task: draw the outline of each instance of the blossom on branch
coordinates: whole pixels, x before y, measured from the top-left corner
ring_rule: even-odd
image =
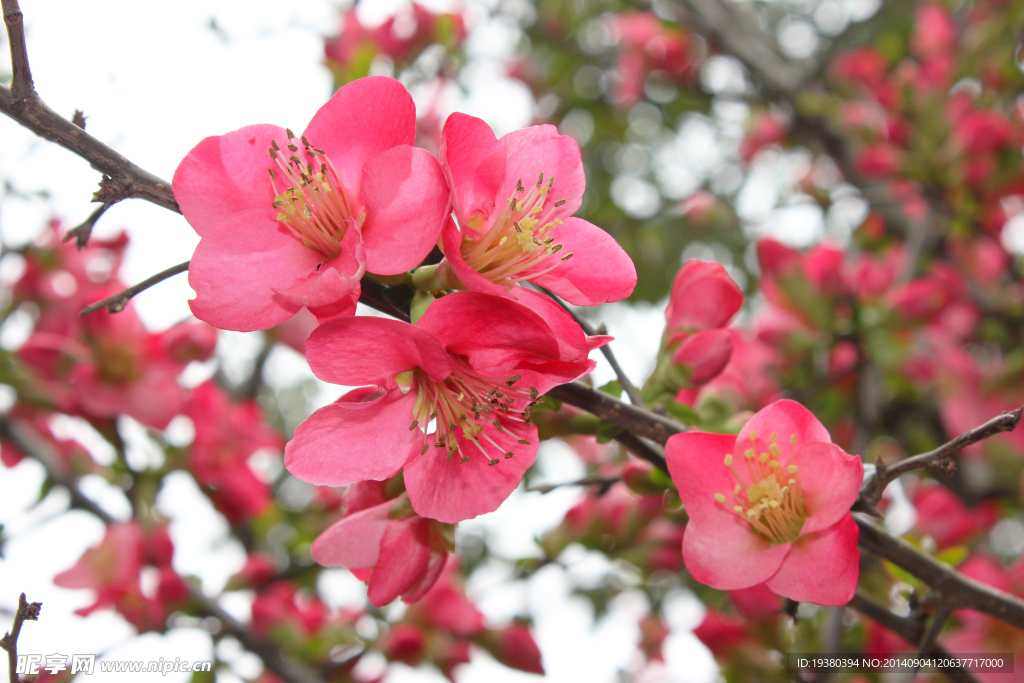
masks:
[[[252,125],[224,135],[206,138],[190,151],[174,174],[175,196],[186,219],[202,238],[189,265],[189,282],[198,295],[189,303],[196,316],[219,328],[243,331],[272,328],[306,306],[321,320],[353,314],[364,272],[390,276],[416,267],[436,243],[449,206],[449,193],[438,163],[427,151],[411,147],[415,139],[415,109],[411,97],[395,79],[371,76],[343,87],[315,114],[302,136],[272,125]]]
[[[690,518],[682,541],[685,566],[696,580],[722,590],[737,590],[765,582],[774,593],[799,601],[828,605],[845,605],[854,595],[859,575],[858,529],[850,512],[863,480],[863,464],[858,456],[850,455],[831,442],[829,434],[813,414],[796,402],[782,399],[755,414],[737,436],[698,432],[677,434],[668,441],[665,458]]]
[[[571,217],[581,207],[585,180],[578,144],[570,137],[559,135],[553,125],[534,126],[507,134],[499,140],[485,121],[457,112],[448,117],[443,129],[440,153],[442,167],[452,189],[454,213],[441,234],[445,260],[420,275],[422,286],[428,289],[458,288],[507,296],[518,283],[530,282],[547,288],[572,304],[588,306],[621,300],[631,294],[636,283],[636,272],[631,260],[610,234],[582,219]]]
[[[577,379],[595,366],[587,357],[590,347],[577,326],[553,324],[534,311],[510,299],[474,292],[457,292],[434,301],[415,325],[389,319],[357,317],[338,319],[322,325],[306,341],[307,357],[314,373],[326,382],[359,387],[318,411],[300,425],[286,448],[285,465],[296,477],[318,485],[337,486],[363,480],[388,480],[402,467],[413,510],[420,516],[453,523],[494,510],[509,496],[537,455],[538,435],[530,414],[540,395],[556,385]]]

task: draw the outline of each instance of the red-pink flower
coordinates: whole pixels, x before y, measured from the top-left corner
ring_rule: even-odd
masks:
[[[537,428],[530,419],[531,408],[550,387],[575,379],[594,367],[587,357],[591,345],[568,316],[547,318],[511,299],[474,292],[458,292],[435,300],[415,325],[388,319],[364,317],[338,319],[320,326],[306,342],[307,357],[315,374],[326,381],[349,386],[362,386],[316,412],[299,426],[286,448],[285,464],[293,474],[314,484],[336,486],[367,479],[386,480],[404,466],[404,479],[413,508],[420,516],[452,523],[495,510],[517,485],[538,452]]]
[[[691,385],[705,384],[723,371],[733,351],[733,336],[725,327],[743,304],[743,293],[719,263],[691,260],[685,263],[674,280],[669,303],[665,313],[667,324],[665,337],[671,350],[671,363],[688,367],[687,383]]]
[[[96,591],[96,600],[91,606],[76,610],[76,614],[87,616],[95,610],[110,607],[114,608],[140,631],[161,629],[167,616],[162,601],[143,595],[140,585],[141,572],[145,563],[145,550],[143,533],[138,523],[133,521],[109,525],[103,539],[99,544],[86,550],[75,565],[54,577],[54,583],[60,587],[76,589],[92,589]]]
[[[314,116],[301,137],[273,125],[255,125],[203,140],[182,161],[174,175],[175,196],[184,215],[201,238],[190,265],[189,282],[198,295],[190,304],[196,316],[220,328],[246,331],[273,327],[305,306],[322,319],[353,313],[363,272],[388,275],[404,272],[419,264],[437,241],[449,204],[449,192],[438,164],[427,151],[411,147],[415,139],[415,109],[411,97],[397,81],[382,76],[357,80],[338,91]]]
[[[343,497],[346,515],[320,535],[313,543],[311,551],[314,560],[324,566],[342,566],[351,569],[358,578],[368,582],[368,599],[376,606],[386,605],[401,596],[408,603],[418,600],[434,585],[443,570],[454,541],[454,527],[417,516],[413,511],[404,492],[396,497],[388,498],[389,488],[384,481],[364,481],[353,484]]]
[[[280,435],[266,425],[259,405],[252,400],[235,403],[211,380],[196,388],[186,408],[186,412],[195,426],[195,438],[191,446],[191,470],[198,483],[212,490],[211,497],[215,506],[232,524],[259,514],[270,504],[271,496],[269,485],[258,479],[248,465],[249,456],[261,449],[270,449],[280,452],[283,440]]]
[[[534,126],[507,134],[498,140],[485,121],[456,112],[445,123],[440,154],[442,168],[452,187],[454,214],[442,232],[445,260],[433,270],[435,288],[452,287],[505,295],[518,283],[528,281],[547,288],[575,305],[592,305],[621,300],[632,293],[637,277],[632,261],[610,234],[582,219],[571,217],[581,206],[585,180],[578,144],[571,138],[559,135],[553,125]]]
[[[683,543],[684,562],[694,579],[723,591],[745,588],[764,582],[774,592],[794,600],[829,605],[846,604],[854,594],[859,574],[858,530],[850,512],[863,480],[862,460],[833,444],[827,431],[813,415],[798,403],[783,399],[756,413],[737,436],[697,432],[677,434],[668,441],[666,455],[670,472],[689,515]]]

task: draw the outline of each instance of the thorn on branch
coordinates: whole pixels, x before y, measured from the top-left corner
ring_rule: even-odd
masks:
[[[111,313],[121,312],[127,305],[130,299],[139,293],[160,282],[187,270],[190,262],[186,261],[163,271],[147,279],[112,296],[88,306],[79,313],[81,317],[101,309],[106,309]]]
[[[113,202],[103,204],[98,208],[81,224],[67,231],[62,241],[66,242],[74,238],[78,249],[82,249],[87,246],[93,229],[95,224],[102,215],[111,207]]]
[[[86,126],[86,120],[87,118],[84,114],[84,112],[76,108],[72,117],[72,121],[75,125],[84,130]]]

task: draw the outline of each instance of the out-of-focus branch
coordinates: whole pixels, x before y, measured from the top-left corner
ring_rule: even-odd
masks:
[[[278,647],[257,637],[195,586],[187,582],[191,599],[204,615],[214,617],[220,621],[225,632],[235,637],[248,650],[260,657],[266,667],[287,683],[321,683],[319,678],[305,667],[298,665],[283,658]],[[0,419],[0,438],[7,439],[25,454],[41,463],[50,479],[69,491],[72,506],[89,512],[101,519],[106,525],[118,522],[110,514],[81,492],[74,476],[59,464],[48,445],[29,428],[18,421],[5,417]]]
[[[42,604],[38,602],[28,603],[25,593],[20,593],[19,604],[15,614],[12,630],[0,638],[0,647],[8,652],[10,683],[19,683],[19,677],[16,671],[17,656],[17,643],[23,623],[27,620],[38,620]]]
[[[922,621],[911,617],[901,617],[883,606],[874,602],[858,591],[848,605],[889,630],[899,635],[905,640],[911,643],[917,643],[921,642],[924,629]],[[957,667],[945,667],[941,669],[946,676],[956,683],[978,683],[977,679],[967,670]],[[921,654],[927,654],[942,658],[947,658],[951,656],[939,643],[925,643],[929,647],[921,649]]]
[[[145,280],[101,301],[91,304],[82,310],[78,315],[83,316],[101,309],[106,309],[111,313],[117,313],[123,310],[131,298],[143,291],[177,274],[187,271],[190,262],[186,261],[156,274]]]
[[[792,110],[794,131],[809,141],[816,142],[836,162],[847,181],[859,189],[874,211],[883,217],[889,227],[904,235],[912,235],[923,231],[923,221],[913,223],[884,187],[870,182],[857,171],[853,161],[854,157],[843,137],[831,128],[823,118],[802,113],[798,101],[800,93],[808,88],[810,74],[805,74],[779,54],[758,26],[739,11],[734,11],[727,0],[679,0],[673,6],[680,22],[686,24],[712,41],[723,51],[739,60],[758,80],[767,94],[783,101]]]
[[[611,486],[620,481],[620,477],[587,477],[578,480],[544,485],[540,485],[528,488],[526,492],[538,492],[544,494],[548,493],[559,488],[571,486],[597,486],[600,494],[606,493]]]
[[[891,482],[909,471],[926,467],[932,467],[946,474],[951,473],[956,466],[950,457],[968,446],[998,434],[1016,429],[1024,414],[1024,407],[1012,411],[1003,413],[980,426],[963,433],[952,440],[929,452],[911,457],[889,466],[881,462],[877,463],[875,473],[862,490],[860,497],[866,504],[877,505],[885,489]]]
[[[1024,600],[997,590],[963,575],[951,567],[921,552],[901,539],[890,535],[878,529],[872,523],[854,517],[860,529],[859,543],[864,549],[889,561],[909,572],[939,593],[943,605],[950,608],[970,608],[984,613],[1006,622],[1020,629],[1024,629]]]
[[[17,0],[1,0],[10,44],[13,70],[12,87],[0,86],[0,111],[44,138],[58,144],[86,160],[95,168],[107,176],[95,200],[107,203],[130,197],[141,198],[180,213],[170,184],[137,166],[114,150],[85,132],[82,128],[54,112],[39,96],[34,87],[30,69],[22,15]]]

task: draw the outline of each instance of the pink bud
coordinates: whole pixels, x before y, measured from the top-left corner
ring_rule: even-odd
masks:
[[[520,623],[513,623],[500,633],[500,641],[496,656],[499,661],[509,667],[530,673],[544,675],[541,653],[532,636],[528,627]]]
[[[418,627],[407,624],[398,624],[387,636],[383,648],[383,652],[386,658],[391,661],[399,661],[410,666],[416,666],[423,654],[426,645],[424,636]]]
[[[725,327],[742,305],[744,294],[719,263],[690,259],[679,271],[673,283],[670,300],[666,313],[669,333]]]
[[[686,365],[690,369],[689,383],[694,385],[706,383],[722,372],[731,357],[733,346],[732,334],[727,329],[710,329],[698,332],[687,337],[675,352],[672,358],[673,364]]]
[[[162,334],[160,339],[161,343],[171,357],[176,361],[183,364],[193,361],[205,361],[211,357],[215,349],[217,341],[217,334],[215,329],[208,324],[197,321],[185,321],[172,327]]]

